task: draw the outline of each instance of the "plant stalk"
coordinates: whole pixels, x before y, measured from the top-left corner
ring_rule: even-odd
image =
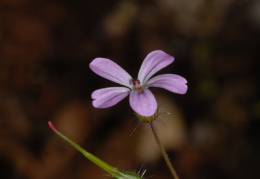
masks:
[[[150,126],[156,141],[162,155],[172,175],[174,179],[179,179],[179,178],[169,159],[165,150],[165,149],[162,144],[158,134],[157,129],[154,123],[154,121],[150,121],[152,122],[149,122]]]

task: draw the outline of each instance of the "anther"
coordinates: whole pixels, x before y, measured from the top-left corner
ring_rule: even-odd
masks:
[[[140,92],[141,90],[140,81],[137,79],[133,79],[132,81],[135,87],[136,91]]]

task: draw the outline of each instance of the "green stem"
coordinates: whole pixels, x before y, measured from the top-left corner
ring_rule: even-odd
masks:
[[[174,179],[179,179],[179,178],[170,161],[162,144],[160,139],[158,135],[157,129],[154,123],[154,121],[150,121],[152,122],[149,122],[151,128],[156,141],[162,155],[172,175]]]
[[[114,174],[120,172],[117,169],[111,166],[105,162],[88,152],[82,148],[77,144],[75,143],[67,137],[65,136],[57,130],[56,129],[51,122],[48,122],[49,125],[52,130],[58,135],[79,151],[81,153],[88,159],[95,164],[104,170],[109,173],[113,176]]]
[[[105,162],[88,152],[75,143],[67,137],[65,136],[57,130],[56,129],[53,124],[49,121],[48,124],[51,129],[58,135],[70,144],[81,153],[88,159],[95,164],[110,174],[109,176],[115,179],[142,179],[143,177],[136,173],[135,172],[125,171],[118,170],[118,169],[111,166]],[[144,174],[143,172],[142,176]]]
[[[95,156],[81,148],[80,146],[72,141],[68,138],[59,132],[57,131],[55,132],[62,138],[69,143],[81,153],[88,159],[95,164],[104,170],[112,175],[113,175],[119,171],[115,168],[111,166],[105,162],[101,160]]]

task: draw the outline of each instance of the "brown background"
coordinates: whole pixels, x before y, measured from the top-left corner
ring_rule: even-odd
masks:
[[[117,85],[94,74],[87,65],[96,57],[110,58],[128,71],[135,78],[139,67],[146,55],[153,50],[160,49],[175,57],[175,62],[159,73],[174,73],[185,77],[188,81],[188,92],[184,95],[173,94],[162,89],[152,89],[158,101],[161,114],[157,124],[161,138],[181,179],[225,179],[260,178],[259,136],[260,110],[259,87],[260,10],[260,1],[254,0],[134,0],[126,0],[0,0],[0,178],[7,179],[83,179],[95,179],[104,178],[104,172],[55,135],[47,126],[47,121],[52,121],[59,130],[89,151],[110,164],[121,169],[138,171],[147,168],[145,178],[169,179],[170,174],[158,151],[148,126],[138,123],[126,99],[114,107],[106,109],[95,109],[91,103],[91,94],[95,89]]]

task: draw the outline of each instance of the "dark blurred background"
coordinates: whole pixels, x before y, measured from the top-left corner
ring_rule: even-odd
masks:
[[[90,162],[51,131],[47,125],[47,121],[52,121],[57,129],[92,153],[113,166],[126,170],[141,171],[146,169],[145,178],[170,179],[170,173],[159,152],[149,128],[146,124],[140,124],[132,112],[127,99],[108,109],[95,109],[91,103],[91,94],[95,89],[117,85],[94,74],[87,65],[96,57],[105,57],[113,60],[135,77],[144,58],[151,51],[160,49],[175,57],[175,62],[160,72],[178,74],[188,79],[188,92],[184,95],[177,95],[161,89],[152,89],[157,99],[161,113],[160,118],[156,123],[161,137],[171,160],[181,179],[239,179],[260,178],[260,127],[260,100],[259,96],[260,76],[258,62],[260,55],[260,0],[103,0],[0,0],[0,179],[103,179],[105,172]]]

